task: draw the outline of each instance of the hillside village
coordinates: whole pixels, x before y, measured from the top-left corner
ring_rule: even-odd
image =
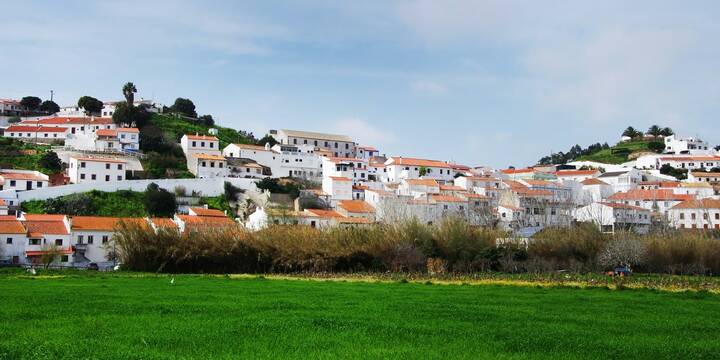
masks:
[[[62,107],[47,102],[0,99],[2,127],[2,168],[0,174],[0,261],[18,264],[38,263],[47,253],[58,254],[56,261],[63,266],[112,265],[115,260],[112,239],[115,228],[126,222],[157,230],[163,229],[182,232],[203,231],[232,225],[253,231],[274,225],[296,225],[324,229],[336,226],[366,226],[414,219],[431,225],[448,216],[460,216],[473,225],[503,229],[517,237],[528,238],[547,227],[568,226],[578,222],[593,222],[602,232],[634,231],[642,234],[663,229],[707,231],[720,229],[720,152],[702,139],[676,135],[668,128],[644,132],[626,130],[617,145],[574,149],[571,156],[554,154],[529,167],[501,169],[423,158],[421,154],[387,154],[372,144],[359,144],[352,134],[332,134],[293,129],[275,129],[259,140],[251,134],[217,126],[209,115],[197,116],[187,99],[179,99],[171,108],[146,100],[134,100],[135,86],[125,90],[126,101],[100,102],[83,96],[77,105]],[[163,217],[151,212],[112,217],[73,213],[38,214],[27,211],[31,206],[95,191],[111,193],[126,191],[138,193],[150,190],[165,193],[173,204]]]

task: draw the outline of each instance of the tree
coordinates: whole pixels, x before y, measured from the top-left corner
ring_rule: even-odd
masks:
[[[38,110],[38,109],[42,102],[40,98],[33,96],[26,96],[21,99],[20,104],[24,107],[31,111],[33,111]]]
[[[662,129],[660,134],[665,137],[669,136],[674,135],[674,131],[670,128],[668,127],[666,127]]]
[[[197,117],[197,114],[195,110],[195,106],[193,102],[189,99],[183,98],[177,98],[174,103],[171,107],[171,111],[175,112],[191,117]]]
[[[45,100],[40,106],[40,110],[49,114],[53,114],[59,112],[60,110],[58,104],[51,100]]]
[[[53,172],[54,173],[59,173],[62,169],[62,163],[60,159],[57,154],[53,151],[48,151],[43,154],[39,160],[39,165],[44,168]]]
[[[214,125],[215,123],[213,118],[212,115],[208,115],[210,114],[206,115],[203,115],[198,118],[198,120],[202,122],[205,125],[209,127],[215,126]]]
[[[665,163],[660,169],[660,173],[665,175],[669,175],[674,177],[680,180],[686,179],[688,170],[686,169],[678,169],[673,167],[669,164]]]
[[[21,118],[16,116],[13,116],[6,121],[11,124],[19,123],[21,120]]]
[[[608,242],[598,255],[598,260],[599,264],[607,268],[610,268],[618,266],[624,266],[630,268],[634,266],[642,264],[647,251],[644,245],[641,241],[634,239],[617,239]]]
[[[636,138],[643,135],[643,134],[630,125],[622,134],[622,136],[626,136],[631,138],[632,139]]]
[[[133,105],[129,105],[126,103],[118,103],[112,117],[113,122],[121,126],[142,128],[146,125],[152,115],[147,111],[145,107],[137,107]]]
[[[657,125],[653,125],[648,129],[647,133],[655,137],[658,137],[662,135],[662,129]]]
[[[419,169],[419,174],[421,177],[427,175],[428,169],[426,167],[422,166]]]
[[[256,145],[260,145],[263,146],[267,143],[271,144],[270,145],[270,147],[272,147],[278,143],[278,142],[275,138],[268,134],[267,133],[264,137],[256,141]]]
[[[134,95],[137,91],[136,87],[135,86],[132,82],[128,82],[123,86],[122,91],[125,98],[128,106],[133,106],[134,104]]]
[[[156,183],[151,183],[146,188],[144,201],[146,209],[149,215],[159,217],[171,217],[177,212],[177,202],[174,194],[167,191],[167,190],[160,188]]]
[[[720,145],[719,145],[714,148],[716,151],[720,151]]]
[[[648,148],[654,152],[659,153],[660,153],[665,150],[665,145],[663,142],[657,141],[653,141],[648,144]]]
[[[42,252],[40,257],[40,261],[43,265],[45,269],[49,268],[49,267],[62,253],[59,247],[55,245],[50,245],[52,246],[47,246],[43,247]]]
[[[87,96],[82,96],[78,101],[77,105],[85,110],[86,114],[90,115],[95,114],[99,114],[104,106],[101,101],[93,97]]]

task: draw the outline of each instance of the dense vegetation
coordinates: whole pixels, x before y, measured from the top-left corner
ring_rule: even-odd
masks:
[[[628,359],[713,358],[720,350],[720,342],[715,341],[720,325],[712,315],[720,308],[720,297],[706,293],[674,293],[637,290],[617,291],[602,289],[543,288],[506,286],[435,285],[431,283],[404,283],[330,282],[177,275],[173,277],[138,274],[121,275],[61,273],[44,277],[42,271],[38,277],[14,274],[0,275],[0,318],[0,358],[48,359],[109,358],[155,359],[164,358],[478,358],[624,358]]]
[[[156,184],[150,184],[145,192],[139,192],[124,190],[113,192],[106,192],[94,190],[86,193],[78,193],[45,200],[24,201],[21,206],[23,211],[33,214],[64,214],[72,216],[101,216],[134,217],[154,216],[161,217],[172,217],[177,208],[174,194],[158,188]]]
[[[130,269],[144,271],[242,273],[294,272],[303,271],[313,272],[390,271],[395,272],[468,273],[490,271],[535,273],[562,270],[581,273],[598,272],[620,266],[630,266],[641,272],[680,274],[720,274],[720,244],[715,233],[704,234],[675,232],[643,236],[623,232],[614,236],[600,233],[595,226],[589,224],[571,228],[547,229],[536,235],[527,248],[520,245],[496,246],[496,239],[505,237],[504,232],[471,226],[461,219],[447,218],[439,225],[425,225],[413,221],[392,226],[379,225],[365,228],[335,228],[324,231],[302,226],[273,226],[257,232],[249,232],[239,228],[183,234],[164,232],[158,234],[129,226],[122,229],[115,238],[123,261]]]
[[[41,145],[26,143],[10,138],[0,137],[0,168],[10,169],[33,170],[39,171],[47,174],[51,174],[58,171],[56,162],[49,161],[48,157],[51,157],[53,153],[49,145]]]

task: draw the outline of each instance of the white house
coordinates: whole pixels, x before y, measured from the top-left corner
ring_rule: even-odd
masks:
[[[683,201],[696,199],[693,195],[681,194],[676,194],[670,189],[645,190],[639,189],[634,189],[626,192],[619,192],[612,195],[607,199],[607,202],[620,204],[631,205],[649,210],[655,212],[666,214],[668,210]]]
[[[596,178],[590,178],[581,182],[580,192],[577,196],[577,203],[587,205],[593,203],[602,201],[615,193],[612,186]]]
[[[651,221],[651,211],[641,207],[619,203],[599,202],[594,202],[576,210],[575,215],[576,220],[582,222],[593,222],[602,232],[613,233],[620,230],[633,231],[644,234],[648,232]]]
[[[306,145],[321,148],[331,152],[336,157],[356,157],[356,143],[349,136],[323,133],[283,129],[280,130],[270,130],[269,134],[278,141],[281,145]]]
[[[24,247],[24,258],[20,258],[20,263],[38,263],[42,255],[49,250],[48,247],[56,247],[60,252],[60,257],[55,261],[60,265],[70,266],[74,260],[74,252],[72,247],[72,243],[69,220],[66,215],[24,214],[20,219],[27,230],[27,241]]]
[[[93,132],[100,129],[114,129],[117,127],[111,118],[91,117],[56,117],[31,120],[24,120],[18,125],[29,126],[56,127],[69,129],[69,134],[75,134],[81,132]]]
[[[193,154],[198,154],[200,153],[214,155],[222,155],[219,146],[219,140],[214,136],[193,134],[186,134],[181,138],[180,143],[181,147],[188,158]]]
[[[0,252],[0,260],[4,260],[14,264],[18,264],[25,263],[25,252],[27,244],[27,230],[22,222],[21,222],[14,217],[2,217],[0,220],[0,247],[4,250]]]
[[[670,154],[679,154],[702,155],[710,155],[714,154],[714,149],[709,146],[708,143],[698,138],[690,137],[686,137],[682,138],[675,135],[671,135],[664,138],[665,144],[665,148],[664,152]]]
[[[687,181],[693,183],[698,183],[702,182],[711,184],[712,185],[720,185],[720,172],[689,172]]]
[[[352,179],[345,177],[323,177],[322,184],[322,188],[324,192],[330,196],[333,203],[342,200],[353,200],[352,191]]]
[[[705,230],[714,229],[720,229],[720,200],[714,199],[703,199],[699,200],[687,200],[680,203],[671,208],[668,212],[668,218],[672,226],[679,229],[701,229]]]
[[[9,99],[0,99],[0,116],[19,116],[23,114],[26,110],[20,103],[20,101]]]
[[[572,181],[581,182],[588,179],[594,178],[600,175],[602,173],[598,170],[559,170],[554,173],[558,180],[563,181]]]
[[[48,143],[56,141],[63,142],[67,136],[69,129],[57,127],[35,126],[15,125],[13,126],[9,126],[4,132],[4,136],[25,141],[34,142]]]
[[[667,164],[675,168],[692,170],[709,169],[720,167],[720,156],[706,155],[697,155],[693,156],[671,156],[661,157],[657,159],[657,169],[660,169],[663,165]]]
[[[400,183],[398,190],[399,195],[403,195],[410,196],[413,198],[417,198],[425,196],[432,194],[440,194],[440,186],[436,180],[432,179],[403,179]]]
[[[70,156],[67,172],[71,183],[98,182],[112,182],[125,180],[126,166],[126,161],[112,158],[73,156]]]
[[[143,219],[139,218],[133,219],[128,219],[113,217],[85,216],[75,216],[70,219],[75,256],[74,263],[79,264],[94,262],[100,264],[112,262],[111,256],[115,251],[114,247],[113,236],[121,221],[134,221],[142,223]]]
[[[596,178],[611,186],[615,192],[626,191],[636,188],[642,180],[642,173],[636,169],[625,169],[627,170],[606,172]]]
[[[404,179],[416,179],[421,177],[430,179],[434,179],[443,183],[448,182],[452,182],[454,178],[454,172],[452,168],[448,163],[440,161],[402,157],[390,157],[385,163],[387,173],[388,181],[393,182],[398,182]]]
[[[187,156],[187,163],[188,171],[199,178],[228,177],[229,171],[226,165],[226,159],[221,155],[216,154],[194,153]]]
[[[379,151],[375,148],[370,146],[358,146],[357,149],[357,158],[361,159],[368,160],[373,157],[380,156],[380,155]]]
[[[0,191],[5,190],[25,191],[42,188],[46,188],[49,184],[49,177],[46,175],[37,171],[8,169],[2,169],[0,172]]]
[[[367,161],[361,159],[353,158],[321,157],[322,161],[322,171],[323,177],[346,177],[351,179],[354,184],[362,183],[368,181],[368,174]]]

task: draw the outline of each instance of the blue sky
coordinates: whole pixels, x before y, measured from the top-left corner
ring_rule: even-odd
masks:
[[[193,99],[200,114],[211,113],[222,125],[247,130],[261,136],[270,128],[289,128],[354,134],[361,143],[376,146],[389,155],[403,155],[498,167],[529,165],[551,151],[566,150],[575,143],[614,142],[628,124],[643,129],[655,124],[670,126],[682,135],[699,135],[715,145],[720,141],[720,83],[716,78],[720,64],[720,3],[712,1],[597,1],[448,1],[259,1],[255,2],[197,1],[20,1],[3,3],[4,20],[0,23],[0,97],[40,96],[45,99],[53,88],[60,106],[74,104],[82,94],[108,100],[121,99],[121,85],[132,80],[140,90],[138,96],[170,105],[177,96]]]

